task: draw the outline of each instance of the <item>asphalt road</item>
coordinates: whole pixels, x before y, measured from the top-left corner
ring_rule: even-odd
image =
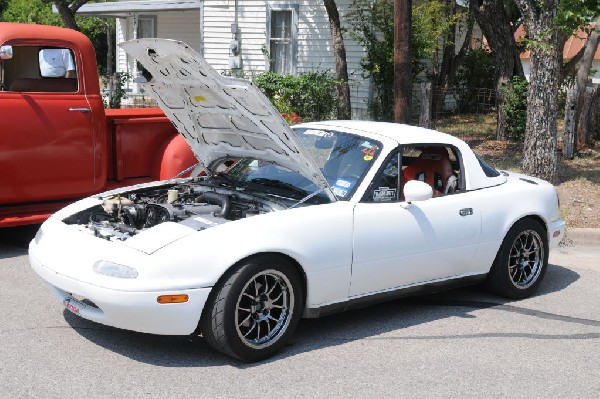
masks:
[[[600,398],[600,248],[575,246],[553,252],[544,284],[537,295],[527,300],[508,302],[475,289],[459,289],[435,295],[403,300],[314,320],[303,320],[291,344],[275,358],[256,364],[242,364],[211,351],[200,338],[153,336],[114,329],[83,320],[65,311],[29,267],[24,244],[34,233],[33,229],[11,229],[0,232],[0,398],[185,398],[351,397],[384,397],[587,398]]]

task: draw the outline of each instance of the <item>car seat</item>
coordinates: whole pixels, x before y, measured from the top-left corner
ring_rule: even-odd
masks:
[[[403,179],[404,182],[411,180],[418,180],[423,181],[432,187],[434,195],[450,194],[456,191],[458,180],[452,168],[448,152],[445,147],[425,147],[417,158],[402,171]]]

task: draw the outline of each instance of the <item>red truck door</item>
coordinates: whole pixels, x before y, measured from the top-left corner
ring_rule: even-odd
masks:
[[[29,203],[81,197],[93,191],[95,171],[94,158],[97,146],[105,143],[96,143],[93,118],[94,114],[86,97],[82,77],[48,76],[42,75],[55,72],[44,72],[40,66],[41,54],[47,46],[13,46],[13,59],[2,60],[5,88],[0,93],[0,204]],[[69,49],[68,53],[72,58],[77,71],[80,58],[76,51]]]

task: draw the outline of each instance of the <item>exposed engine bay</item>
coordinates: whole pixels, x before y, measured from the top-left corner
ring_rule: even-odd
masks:
[[[238,191],[218,188],[192,181],[188,183],[173,184],[130,191],[102,198],[102,204],[70,216],[64,223],[85,226],[96,236],[109,240],[125,240],[149,228],[165,222],[176,222],[199,231],[231,221],[286,208],[269,201]]]

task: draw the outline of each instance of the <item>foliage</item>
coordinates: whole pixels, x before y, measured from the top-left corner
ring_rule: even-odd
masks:
[[[333,117],[337,109],[337,86],[339,82],[330,76],[327,71],[321,71],[301,74],[298,76],[278,74],[274,72],[267,72],[254,77],[253,81],[281,113],[286,115],[289,123],[299,117],[306,121],[329,119]]]
[[[113,76],[113,83],[112,85],[113,91],[109,94],[108,103],[105,102],[105,108],[121,108],[121,103],[124,98],[126,98],[126,94],[125,87],[127,80],[131,78],[131,75],[126,72],[116,72]],[[109,78],[104,78],[106,84],[108,79]],[[109,84],[107,85],[110,87],[112,86]]]
[[[6,7],[1,16],[1,20],[8,22],[30,23],[50,25],[58,26],[62,26],[60,15],[52,13],[51,5],[45,4],[40,0],[11,0],[6,2]]]
[[[504,109],[507,124],[506,128],[509,139],[518,142],[523,142],[525,137],[527,113],[527,99],[528,83],[526,79],[515,76],[512,81],[512,88],[508,87],[502,88],[505,92],[507,103]]]
[[[394,99],[393,91],[394,71],[394,25],[393,0],[354,0],[346,17],[350,27],[349,35],[364,47],[366,54],[361,61],[363,77],[372,79],[375,94],[369,105],[370,114],[376,120],[392,120]],[[427,65],[437,64],[443,37],[462,14],[457,14],[451,17],[450,4],[440,0],[428,0],[417,6],[413,7],[411,44],[413,81],[417,81],[422,78]]]
[[[351,28],[349,35],[364,47],[366,54],[361,61],[361,67],[363,71],[363,77],[371,79],[375,93],[369,105],[369,111],[374,120],[392,120],[394,100],[393,85],[394,74],[393,51],[394,29],[393,0],[380,0],[372,2],[368,0],[354,0],[351,6],[351,11],[347,16],[347,20]]]
[[[0,0],[0,10],[2,10],[2,2],[5,1],[6,6],[4,10],[0,15],[0,20],[8,22],[31,23],[58,26],[64,26],[60,16],[52,11],[52,5],[41,0]],[[81,30],[92,42],[94,46],[99,64],[104,65],[106,59],[107,47],[105,27],[108,23],[114,25],[114,20],[103,20],[99,18],[89,17],[76,17],[77,22]],[[105,69],[103,66],[100,71],[104,73]]]
[[[494,90],[495,86],[495,62],[493,57],[490,52],[484,49],[475,49],[466,51],[463,62],[458,68],[454,85],[457,93],[459,110],[463,112],[468,111],[471,109],[476,98],[473,94],[475,90],[484,89]]]
[[[589,33],[590,24],[591,20],[596,19],[600,14],[600,2],[597,0],[561,0],[558,5],[558,12],[555,21],[556,27],[569,37],[577,28],[581,28],[588,33]]]
[[[455,26],[458,21],[465,16],[466,13],[460,11],[454,14],[452,12],[452,2],[440,0],[429,0],[413,7],[412,16],[412,43],[413,57],[416,59],[413,64],[413,75],[416,79],[424,71],[428,64],[432,64],[436,70],[441,62],[439,58],[444,42],[442,39],[446,37]]]

